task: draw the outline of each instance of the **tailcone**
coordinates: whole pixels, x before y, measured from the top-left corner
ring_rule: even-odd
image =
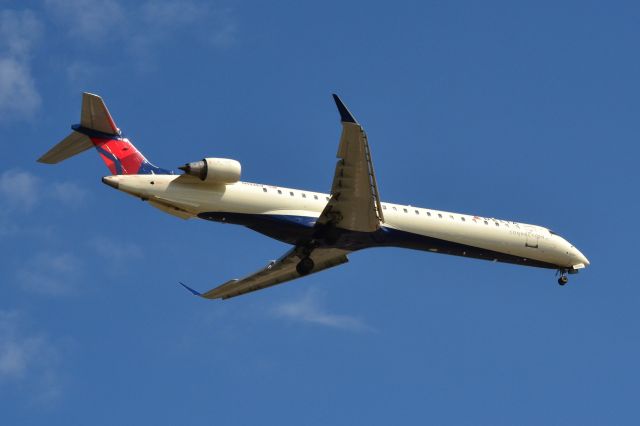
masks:
[[[102,182],[107,185],[112,187],[116,189],[119,189],[119,182],[116,176],[106,176],[102,178]]]

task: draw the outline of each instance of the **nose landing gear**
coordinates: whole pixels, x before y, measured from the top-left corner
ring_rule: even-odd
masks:
[[[558,280],[558,284],[561,286],[563,286],[568,283],[569,280],[567,274],[567,270],[559,270],[558,272],[560,276],[559,276]]]

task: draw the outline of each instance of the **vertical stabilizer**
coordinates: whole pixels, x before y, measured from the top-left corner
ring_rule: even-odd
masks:
[[[80,126],[84,128],[94,130],[102,133],[114,135],[119,135],[120,131],[116,125],[104,102],[100,96],[85,92],[82,99],[81,119]]]

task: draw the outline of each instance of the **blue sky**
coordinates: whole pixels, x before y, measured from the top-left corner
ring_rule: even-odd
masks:
[[[639,8],[637,2],[326,2],[47,0],[43,1],[0,1],[0,142],[3,148],[3,169],[0,175],[0,275],[0,424],[6,424],[440,424],[638,424],[639,290],[635,267],[640,105]],[[286,246],[241,227],[175,219],[100,183],[108,171],[92,151],[52,167],[34,161],[67,134],[79,117],[81,91],[102,94],[121,129],[151,161],[168,169],[209,155],[241,160],[244,180],[327,192],[330,186],[341,125],[329,94],[338,92],[368,132],[382,196],[387,201],[529,222],[550,227],[574,243],[591,260],[591,266],[561,289],[550,271],[395,249],[371,250],[353,254],[349,265],[226,302],[197,300],[177,285],[179,279],[203,290],[259,268],[285,251]]]

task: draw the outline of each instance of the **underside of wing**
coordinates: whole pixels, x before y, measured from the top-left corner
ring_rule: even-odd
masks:
[[[340,114],[343,128],[337,155],[339,159],[336,165],[331,191],[331,197],[317,222],[321,225],[329,225],[348,230],[364,232],[374,232],[384,220],[370,150],[365,132],[338,97],[333,95]]]
[[[226,299],[262,289],[296,279],[308,274],[301,275],[296,268],[301,259],[305,257],[299,247],[294,247],[281,258],[272,262],[263,269],[245,278],[232,280],[213,289],[201,294],[183,284],[185,287],[195,294],[204,298],[211,299]],[[326,269],[348,262],[347,255],[348,251],[337,249],[315,249],[309,257],[313,262],[313,267],[310,273],[314,273]]]

